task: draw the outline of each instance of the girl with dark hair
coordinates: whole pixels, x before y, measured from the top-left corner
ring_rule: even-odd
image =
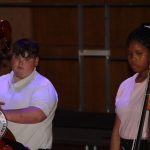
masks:
[[[112,133],[111,141],[110,146],[110,150],[119,150],[122,146],[122,149],[127,150],[133,150],[134,148],[134,144],[136,140],[137,136],[139,123],[144,100],[145,96],[145,92],[147,87],[150,57],[150,23],[144,23],[144,24],[130,33],[127,39],[126,45],[127,51],[127,56],[128,62],[130,66],[135,73],[132,77],[129,78],[122,82],[118,90],[116,97],[116,104],[115,102],[116,109],[115,107],[116,117],[114,127]],[[148,120],[149,112],[147,109],[146,113],[145,120],[143,128],[142,137],[140,144],[140,150],[147,150],[148,148]]]

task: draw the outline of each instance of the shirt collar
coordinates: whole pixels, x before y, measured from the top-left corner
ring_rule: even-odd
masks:
[[[36,69],[34,69],[34,70],[30,75],[23,79],[15,83],[13,83],[13,81],[14,71],[11,71],[10,75],[10,79],[8,85],[9,83],[9,87],[13,87],[17,90],[21,90],[21,89],[29,84],[35,77],[37,72],[36,73]]]

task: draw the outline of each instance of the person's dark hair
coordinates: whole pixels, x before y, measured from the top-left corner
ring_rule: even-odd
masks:
[[[20,56],[25,57],[29,59],[31,58],[35,58],[38,57],[39,50],[39,46],[38,42],[32,40],[28,38],[25,38],[21,39],[17,41],[13,44],[13,51],[12,49],[13,55],[18,55],[16,56],[22,55]],[[25,52],[29,53],[28,54],[28,56],[25,56]]]
[[[126,46],[128,47],[131,41],[135,41],[134,40],[138,42],[149,49],[150,51],[150,23],[143,23],[140,27],[133,30],[129,35],[127,39]]]

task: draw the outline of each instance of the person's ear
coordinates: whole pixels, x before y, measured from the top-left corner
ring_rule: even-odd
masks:
[[[35,67],[38,66],[39,58],[40,57],[36,57],[35,60]]]

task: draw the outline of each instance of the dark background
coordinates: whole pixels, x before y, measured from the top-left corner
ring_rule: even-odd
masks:
[[[40,48],[40,54],[41,58],[40,63],[37,69],[40,73],[48,78],[52,82],[56,89],[59,97],[58,110],[70,110],[78,113],[80,103],[79,92],[79,66],[78,51],[79,47],[78,38],[78,12],[77,5],[71,6],[65,6],[68,4],[81,4],[90,3],[90,5],[83,7],[83,48],[87,50],[105,50],[105,27],[104,8],[104,4],[117,4],[115,5],[110,5],[110,24],[109,22],[110,38],[110,61],[110,109],[113,114],[115,107],[115,97],[119,86],[121,82],[132,75],[133,73],[130,69],[126,60],[126,49],[125,45],[128,34],[134,29],[140,26],[142,23],[150,21],[149,13],[150,11],[149,1],[143,0],[121,0],[123,1],[115,0],[82,0],[84,1],[76,0],[28,0],[20,1],[18,0],[10,2],[16,4],[32,3],[36,4],[41,3],[46,4],[55,4],[55,6],[47,7],[37,6],[39,7],[31,7],[17,6],[10,7],[9,1],[0,1],[1,4],[9,4],[7,5],[0,5],[0,19],[8,20],[12,26],[13,31],[12,36],[12,47],[13,42],[23,37],[30,37],[39,42]],[[105,57],[91,57],[89,56],[84,58],[84,108],[83,113],[98,113],[93,121],[100,119],[105,120],[110,118],[100,118],[103,113],[107,116],[106,107],[106,97],[107,93],[105,88],[106,84],[106,72]],[[59,149],[70,150],[84,149],[86,145],[54,143],[53,149],[55,150]],[[10,59],[3,59],[1,66],[1,75],[7,73],[11,70],[10,65]],[[55,127],[61,126],[57,119],[61,115],[56,112],[56,118],[54,123]],[[98,149],[108,149],[108,146],[98,146]],[[60,122],[64,122],[63,118],[59,118]],[[85,117],[89,117],[89,115],[85,114],[85,115],[80,121]],[[111,119],[110,122],[112,128],[113,122]],[[68,127],[67,120],[64,124]],[[95,4],[101,3],[101,6]],[[95,122],[95,126],[97,126],[97,122]],[[93,145],[89,148],[93,149]],[[84,127],[79,126],[84,129],[86,125]],[[145,6],[142,5],[143,2]],[[63,59],[67,57],[68,59]],[[118,58],[120,59],[113,59]]]

